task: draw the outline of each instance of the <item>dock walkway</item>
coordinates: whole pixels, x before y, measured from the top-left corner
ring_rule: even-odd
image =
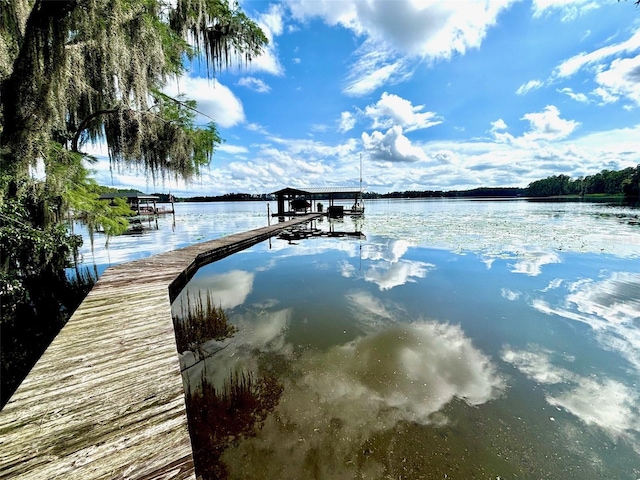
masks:
[[[221,238],[108,268],[0,413],[0,479],[83,479],[194,479],[195,475],[185,407],[184,393],[174,334],[170,302],[200,266],[258,243],[295,224],[306,222],[319,215],[312,214],[279,224]]]

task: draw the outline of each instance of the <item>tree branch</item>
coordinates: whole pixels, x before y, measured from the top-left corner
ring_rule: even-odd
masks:
[[[163,93],[159,91],[153,91],[154,95],[157,95],[165,99],[170,100],[178,104],[183,107],[203,116],[209,119],[213,122],[215,122],[215,119],[193,107],[182,101]]]
[[[78,149],[78,145],[79,139],[83,131],[88,127],[90,122],[97,117],[104,114],[110,114],[118,112],[118,108],[114,109],[100,110],[90,115],[83,120],[78,127],[74,135],[72,142],[71,151],[76,153],[80,153]]]

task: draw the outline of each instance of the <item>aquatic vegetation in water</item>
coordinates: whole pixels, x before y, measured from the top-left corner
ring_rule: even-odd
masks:
[[[236,331],[236,327],[230,323],[221,305],[215,306],[211,294],[207,293],[206,304],[200,292],[197,298],[192,304],[191,296],[187,296],[187,301],[182,303],[182,314],[173,316],[173,323],[176,336],[176,342],[179,354],[189,351],[195,355],[197,363],[210,355],[204,348],[205,344],[212,340],[221,341],[232,336]]]
[[[229,322],[226,314],[220,305],[216,306],[210,293],[207,294],[206,301],[202,298],[202,294],[198,293],[197,299],[193,302],[190,296],[187,296],[187,301],[182,304],[182,314],[173,316],[177,347],[179,352],[191,351],[199,355],[204,344],[211,340],[221,341],[232,336],[236,331],[236,327]]]
[[[272,375],[268,373],[257,376],[250,372],[241,371],[231,372],[221,388],[217,389],[207,377],[205,369],[202,375],[200,385],[187,395],[186,400],[196,472],[203,479],[225,478],[227,474],[226,466],[218,461],[225,449],[245,438],[253,437],[262,426],[266,418],[278,404],[283,391],[283,385]]]

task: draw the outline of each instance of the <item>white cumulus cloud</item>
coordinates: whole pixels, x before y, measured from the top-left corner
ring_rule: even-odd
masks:
[[[574,90],[568,87],[564,87],[566,88],[559,89],[558,91],[566,95],[570,98],[581,103],[588,103],[589,101],[588,96],[582,93],[577,93],[573,91]]]
[[[343,133],[349,131],[354,128],[356,121],[354,115],[347,111],[343,111],[341,115],[338,128],[338,131]]]
[[[586,67],[592,66],[596,66],[604,62],[608,58],[618,56],[627,53],[635,52],[640,49],[640,28],[628,40],[619,43],[606,46],[591,52],[583,52],[572,57],[566,60],[554,69],[554,77],[569,77],[575,74],[580,70]]]
[[[636,105],[640,106],[640,55],[633,58],[617,59],[612,62],[609,67],[598,72],[596,76],[596,81],[600,84],[601,88],[604,92],[602,96],[603,100],[619,97],[625,97],[632,101]]]
[[[244,122],[245,118],[243,106],[241,102],[228,87],[217,81],[213,81],[200,77],[183,76],[168,83],[164,89],[164,93],[175,97],[183,93],[188,99],[196,100],[198,110],[206,115],[196,119],[196,123],[208,123],[213,119],[217,125],[226,128],[235,126]]]
[[[503,119],[499,119],[491,123],[491,131],[493,132],[501,130],[506,130],[508,127],[506,123]]]
[[[263,80],[252,77],[243,77],[238,81],[238,85],[243,86],[250,89],[260,93],[268,93],[271,89]]]
[[[517,89],[516,94],[520,95],[524,95],[531,91],[542,87],[544,83],[538,80],[531,80],[526,83],[522,85]]]
[[[410,75],[408,64],[400,58],[416,58],[430,62],[439,59],[449,59],[455,54],[464,54],[470,49],[479,48],[489,29],[496,24],[498,15],[512,4],[513,0],[489,0],[485,2],[444,2],[432,0],[423,1],[397,2],[382,0],[359,1],[355,0],[344,0],[339,2],[311,1],[302,2],[290,0],[287,4],[294,18],[303,21],[318,17],[331,26],[339,25],[364,38],[363,47],[357,54],[360,60],[356,61],[344,92],[353,95],[363,95],[388,82],[400,81],[403,76]],[[378,52],[376,56],[372,57],[372,52]]]
[[[411,76],[412,72],[408,62],[404,59],[396,58],[380,48],[371,41],[367,41],[357,50],[356,55],[357,59],[354,63],[347,77],[345,86],[343,90],[346,95],[355,96],[362,96],[370,93],[384,85],[389,85],[398,83]]]
[[[530,130],[523,136],[527,140],[557,140],[565,138],[571,134],[581,123],[571,120],[567,120],[560,118],[560,112],[556,106],[552,105],[547,105],[542,112],[535,112],[526,114],[521,118],[530,122]]]
[[[424,161],[428,158],[424,150],[419,147],[412,145],[410,140],[403,134],[403,130],[401,126],[397,125],[391,128],[385,133],[378,131],[374,131],[370,136],[365,132],[361,135],[365,149],[368,153],[370,158],[380,161],[399,162],[413,162]]]
[[[574,20],[583,14],[591,10],[599,8],[600,4],[593,0],[534,0],[532,6],[534,13],[534,17],[540,17],[547,14],[558,13],[561,15],[561,19],[565,22]]]
[[[405,131],[409,132],[415,130],[427,128],[443,123],[434,112],[424,111],[424,105],[419,105],[415,106],[409,101],[397,95],[384,92],[378,102],[365,108],[365,114],[372,119],[373,123],[371,128],[376,129],[389,128],[396,124],[402,126]]]

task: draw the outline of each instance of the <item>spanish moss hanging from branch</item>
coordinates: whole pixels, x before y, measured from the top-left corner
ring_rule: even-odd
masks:
[[[169,174],[188,179],[209,161],[220,138],[210,124],[199,130],[193,122],[180,123],[169,117],[167,124],[162,122],[166,107],[158,105],[158,96],[152,93],[161,90],[168,79],[185,73],[184,57],[192,60],[203,57],[210,79],[219,70],[233,63],[245,64],[260,54],[267,40],[260,28],[242,12],[237,3],[231,6],[224,0],[137,0],[71,0],[56,2],[41,0],[18,0],[14,2],[0,1],[0,64],[2,132],[2,168],[14,175],[26,175],[27,168],[47,153],[41,148],[52,140],[79,152],[85,142],[107,141],[113,164],[135,164],[154,179]],[[170,148],[161,145],[158,152],[153,153],[151,141],[183,143]],[[214,141],[213,146],[202,149],[203,142]],[[117,132],[136,134],[122,137]]]
[[[9,241],[1,243],[0,280],[21,295],[2,296],[3,356],[0,392],[12,391],[16,384],[6,388],[5,352],[19,352],[32,334],[45,336],[45,345],[65,321],[55,322],[54,329],[41,328],[39,321],[47,322],[59,312],[70,313],[58,289],[64,288],[64,269],[78,248],[78,239],[68,233],[62,219],[68,209],[88,220],[92,229],[99,225],[105,232],[116,233],[126,228],[125,210],[110,207],[99,201],[96,185],[87,168],[92,159],[87,144],[106,144],[112,168],[133,168],[154,181],[167,178],[191,179],[210,163],[217,146],[222,141],[213,123],[198,127],[195,102],[160,93],[167,83],[188,71],[184,60],[202,61],[211,80],[219,70],[234,63],[245,64],[257,56],[268,41],[258,26],[242,12],[237,3],[230,7],[228,0],[0,0],[0,233],[17,244],[15,249]],[[4,335],[6,325],[17,325],[26,336],[23,344],[19,334]],[[34,178],[35,167],[44,172],[44,177]],[[43,318],[35,319],[38,312],[44,312]]]

